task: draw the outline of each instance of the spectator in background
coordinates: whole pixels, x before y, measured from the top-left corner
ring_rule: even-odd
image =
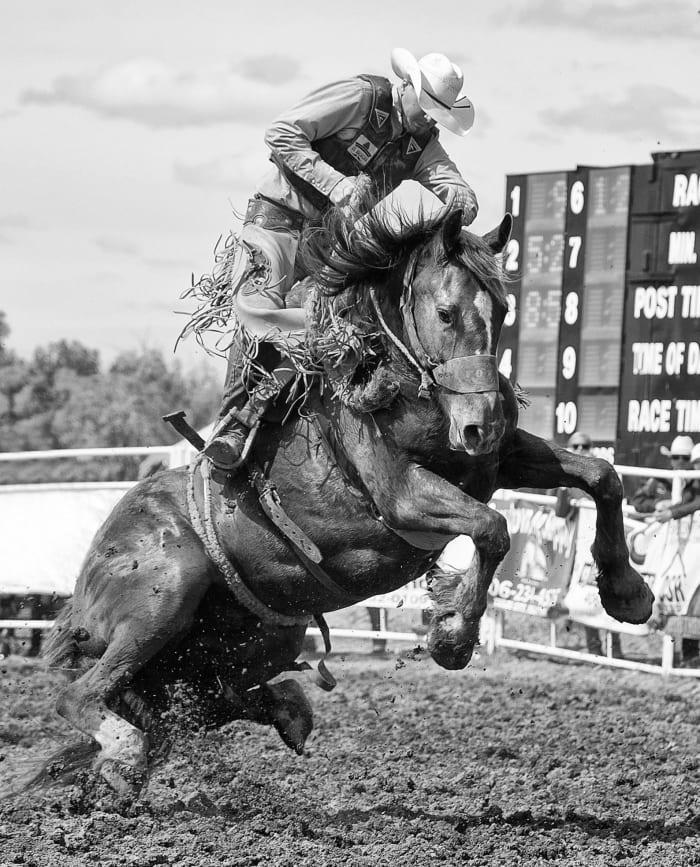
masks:
[[[680,501],[676,503],[669,503],[667,507],[657,510],[655,517],[658,522],[665,523],[673,519],[678,519],[694,513],[700,508],[700,479],[690,479],[685,482],[682,492]],[[673,453],[671,455],[673,469],[685,469],[700,470],[700,443],[693,445],[687,458],[675,465]],[[682,439],[690,439],[688,436]]]
[[[690,479],[685,482],[679,502],[670,504],[655,513],[656,520],[662,523],[682,518],[692,514],[700,509],[700,479]],[[681,638],[681,662],[685,665],[695,665],[700,663],[700,642],[694,638]],[[691,469],[695,471],[700,471],[700,443],[693,445],[686,466],[674,466],[675,469]],[[681,439],[690,439],[688,436]],[[673,462],[673,453],[670,458]]]
[[[648,514],[659,510],[660,506],[668,505],[672,494],[672,480],[649,477],[627,502],[640,514]],[[681,435],[674,438],[670,449],[662,445],[661,452],[670,458],[670,468],[675,470],[688,469],[690,464],[693,442],[690,437]]]
[[[571,518],[576,514],[576,507],[572,505],[571,500],[589,497],[583,490],[576,488],[560,487],[547,492],[557,497],[557,502],[555,508],[555,514],[558,517]],[[572,452],[590,455],[592,444],[592,440],[586,433],[580,432],[575,432],[569,439],[567,443],[567,449]]]
[[[591,498],[582,489],[561,487],[556,490],[557,502],[555,508],[555,514],[559,517],[571,519],[575,516],[577,507],[570,502],[574,499]],[[574,432],[567,442],[567,450],[591,457],[592,441],[589,435],[583,432]],[[584,625],[584,631],[586,648],[589,653],[600,655],[604,655],[603,643],[598,629]],[[620,634],[612,631],[612,654],[614,658],[624,658],[621,651]]]

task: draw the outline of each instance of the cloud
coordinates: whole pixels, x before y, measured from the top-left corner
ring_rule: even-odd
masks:
[[[297,77],[300,71],[300,64],[296,59],[288,56],[274,54],[248,58],[244,59],[239,65],[240,72],[245,77],[251,80],[271,84],[284,83]]]
[[[150,267],[158,269],[181,269],[186,277],[192,271],[192,262],[188,260],[182,259],[162,257],[144,257],[143,262]]]
[[[617,99],[612,99],[607,95],[591,96],[577,105],[561,109],[551,109],[540,113],[539,117],[544,125],[550,129],[565,128],[569,131],[578,130],[588,133],[605,134],[617,137],[623,134],[629,137],[640,134],[646,136],[658,137],[660,130],[667,136],[688,131],[700,112],[700,105],[671,88],[657,85],[642,86],[636,85],[628,89],[626,94]]]
[[[635,41],[641,38],[659,39],[665,37],[698,39],[698,12],[695,4],[666,2],[661,7],[658,0],[641,0],[631,3],[589,2],[563,3],[559,0],[540,0],[519,6],[514,5],[508,14],[499,13],[497,23],[526,28],[570,28],[580,32],[586,31],[600,38]]]
[[[22,229],[26,229],[35,228],[35,225],[31,219],[23,213],[16,212],[11,214],[0,215],[0,228],[5,229],[13,229],[17,228]]]
[[[251,194],[255,185],[261,177],[269,168],[267,161],[268,151],[262,143],[256,152],[232,154],[197,163],[175,162],[173,169],[174,177],[179,183],[210,189],[243,191]]]
[[[106,253],[129,257],[136,257],[140,256],[141,252],[138,246],[126,240],[112,237],[99,237],[94,239],[92,243],[99,249]]]
[[[15,212],[4,215],[0,214],[0,244],[6,246],[15,242],[17,235],[16,230],[34,230],[38,228],[34,221],[24,214],[19,212]]]
[[[153,128],[168,127],[203,126],[224,123],[257,124],[268,121],[286,104],[284,87],[296,74],[298,66],[293,60],[280,56],[249,58],[234,67],[214,67],[182,72],[150,58],[135,59],[91,73],[56,77],[46,89],[30,89],[20,93],[20,103],[26,105],[67,105],[80,107],[104,117],[127,119]]]
[[[102,236],[92,240],[92,244],[102,252],[108,254],[136,260],[152,268],[178,268],[187,270],[191,264],[182,259],[144,255],[141,247],[130,241],[122,238]]]

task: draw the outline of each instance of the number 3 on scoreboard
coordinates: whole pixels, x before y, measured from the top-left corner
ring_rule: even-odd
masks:
[[[576,404],[572,401],[558,403],[556,410],[556,417],[557,433],[570,435],[576,430],[577,422],[577,409]]]

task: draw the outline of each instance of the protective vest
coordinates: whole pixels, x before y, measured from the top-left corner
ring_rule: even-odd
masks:
[[[419,136],[405,131],[399,138],[391,140],[392,128],[391,117],[393,106],[391,83],[385,77],[372,75],[360,75],[359,78],[371,84],[371,92],[363,95],[364,123],[353,139],[342,138],[337,134],[311,142],[311,147],[324,161],[346,176],[357,175],[362,172],[369,175],[376,183],[379,197],[383,198],[404,180],[411,178],[416,164],[426,145],[438,135],[433,128]],[[324,211],[330,206],[330,199],[295,173],[273,154],[270,158],[281,170],[292,187],[318,209]]]

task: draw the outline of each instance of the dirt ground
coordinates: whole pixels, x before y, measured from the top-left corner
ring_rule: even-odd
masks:
[[[156,770],[140,801],[128,806],[87,775],[75,785],[0,800],[0,865],[76,865],[237,865],[477,865],[681,867],[700,864],[699,772],[700,768],[700,682],[691,679],[669,678],[584,665],[518,657],[506,651],[478,658],[464,672],[447,672],[436,666],[423,650],[395,643],[383,658],[366,653],[372,646],[346,643],[329,663],[339,685],[329,695],[308,684],[317,724],[302,758],[287,749],[272,729],[237,722],[215,733],[189,735],[177,743],[167,762]],[[5,782],[29,759],[52,751],[70,736],[51,708],[62,678],[33,660],[13,655],[0,664],[0,768]]]

